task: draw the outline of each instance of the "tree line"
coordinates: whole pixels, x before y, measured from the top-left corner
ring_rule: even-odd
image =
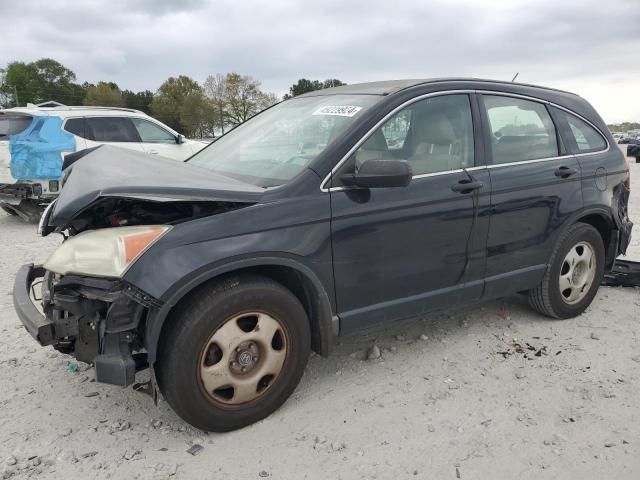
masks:
[[[611,124],[607,125],[607,126],[611,132],[626,132],[632,130],[640,130],[640,122],[624,122],[619,124]]]
[[[177,131],[191,137],[213,137],[232,128],[273,104],[312,91],[346,84],[337,79],[328,79],[324,81],[301,78],[289,88],[289,92],[281,100],[276,94],[262,90],[260,81],[250,76],[234,72],[223,74],[210,75],[201,83],[185,75],[168,77],[155,92],[150,90],[136,91],[121,89],[117,83],[110,81],[100,81],[94,84],[88,82],[78,83],[75,73],[54,59],[45,58],[29,63],[15,61],[0,69],[0,109],[52,101],[68,105],[123,107],[139,110],[153,116]]]

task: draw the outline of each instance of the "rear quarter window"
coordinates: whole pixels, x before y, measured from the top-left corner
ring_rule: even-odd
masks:
[[[607,143],[604,137],[593,127],[583,120],[568,112],[555,108],[555,114],[561,121],[565,123],[565,131],[570,136],[569,143],[574,143],[573,147],[574,153],[584,153],[601,151],[607,149]]]
[[[8,140],[10,135],[14,135],[23,131],[30,125],[32,121],[32,117],[27,115],[23,116],[0,116],[0,140]]]

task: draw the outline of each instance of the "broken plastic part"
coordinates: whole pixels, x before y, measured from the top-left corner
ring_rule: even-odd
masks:
[[[620,260],[616,260],[611,272],[606,273],[602,282],[602,285],[611,286],[636,287],[640,287],[640,262]]]

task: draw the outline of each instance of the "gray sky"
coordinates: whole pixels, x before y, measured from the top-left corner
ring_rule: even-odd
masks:
[[[420,0],[408,1],[373,0],[271,1],[193,0],[0,0],[2,27],[0,38],[0,66],[14,60],[29,61],[51,56],[76,72],[79,82],[115,81],[121,88],[154,90],[168,77],[184,73],[201,82],[210,74],[234,71],[261,79],[264,89],[283,95],[300,76],[315,79],[338,78],[349,83],[398,78],[469,76],[510,80],[519,70],[519,81],[571,90],[590,100],[608,122],[640,121],[640,0]]]

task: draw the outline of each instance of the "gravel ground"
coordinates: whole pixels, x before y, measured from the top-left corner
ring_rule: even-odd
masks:
[[[640,289],[601,288],[592,306],[580,318],[554,322],[533,313],[519,296],[344,337],[332,358],[312,357],[299,389],[277,413],[250,427],[227,434],[206,434],[183,423],[162,400],[157,408],[149,397],[129,389],[93,383],[93,370],[51,349],[39,348],[18,322],[10,297],[14,273],[22,263],[44,260],[60,241],[56,236],[37,238],[34,228],[0,212],[0,367],[0,475],[4,478],[205,478],[348,479],[352,478],[523,479],[640,478],[640,350]],[[629,257],[640,260],[640,232],[637,227]],[[632,195],[632,217],[640,224],[640,194]],[[378,359],[366,359],[373,344],[382,352]],[[204,447],[197,456],[186,452],[193,444]],[[640,164],[633,164],[634,177],[640,180]]]

